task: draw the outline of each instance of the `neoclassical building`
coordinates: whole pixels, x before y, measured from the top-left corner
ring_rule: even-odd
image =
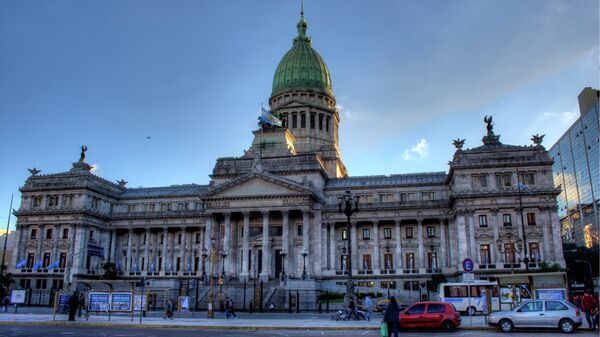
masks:
[[[400,289],[409,282],[429,280],[435,273],[455,277],[466,257],[474,261],[476,275],[488,277],[527,269],[538,270],[542,261],[550,261],[564,267],[560,229],[556,208],[556,197],[560,191],[553,186],[552,161],[538,136],[533,145],[519,146],[502,144],[489,119],[480,147],[463,149],[464,140],[454,140],[455,151],[447,172],[438,172],[351,177],[342,160],[338,140],[340,118],[327,65],[311,44],[311,38],[306,35],[307,25],[302,14],[292,48],[283,57],[275,72],[269,104],[272,112],[281,117],[284,127],[270,127],[253,131],[254,139],[242,156],[218,158],[208,183],[145,188],[128,188],[124,180],[113,182],[93,174],[82,150],[81,158],[67,172],[43,174],[34,169],[21,188],[22,200],[18,212],[15,260],[20,267],[11,266],[10,271],[19,286],[32,289],[63,289],[80,281],[98,278],[103,273],[102,264],[113,261],[122,279],[147,279],[151,288],[190,286],[185,281],[202,279],[202,275],[224,275],[226,288],[261,279],[269,287],[308,287],[317,290],[343,285],[350,263],[358,286],[382,289]],[[359,197],[358,212],[352,216],[348,227],[346,216],[338,212],[339,196],[347,192]],[[286,281],[280,282],[283,273]]]

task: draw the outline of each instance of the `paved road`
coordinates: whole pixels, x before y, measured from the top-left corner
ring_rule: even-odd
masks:
[[[21,325],[2,325],[0,329],[0,337],[67,337],[71,336],[102,337],[163,337],[167,336],[188,337],[212,337],[216,336],[227,337],[296,337],[305,336],[310,337],[325,336],[340,337],[344,336],[369,337],[379,337],[378,331],[366,331],[362,330],[342,331],[289,331],[285,330],[267,331],[210,330],[188,329],[133,328],[69,326]],[[435,332],[402,332],[401,337],[439,337],[443,336],[458,337],[492,337],[501,336],[505,337],[508,335],[494,331],[458,331],[453,333]],[[562,333],[546,331],[542,332],[534,331],[536,335],[543,337],[565,337]],[[583,337],[599,336],[596,332],[578,331],[570,336]],[[532,331],[518,332],[510,334],[511,337],[531,337]]]

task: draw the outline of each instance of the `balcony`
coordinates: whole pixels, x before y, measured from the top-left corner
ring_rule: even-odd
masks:
[[[479,269],[496,269],[496,264],[489,263],[487,264],[479,264]]]
[[[360,270],[356,273],[359,275],[369,275],[373,274],[373,270],[369,269],[365,269],[367,270]]]
[[[396,270],[394,269],[382,269],[380,273],[383,274],[396,274]]]

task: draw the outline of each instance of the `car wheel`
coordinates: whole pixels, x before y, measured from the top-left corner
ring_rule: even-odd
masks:
[[[564,318],[566,319],[562,319],[559,323],[559,328],[562,332],[567,333],[571,333],[575,330],[575,326],[573,321],[570,319]]]
[[[471,306],[469,307],[468,307],[466,312],[468,313],[466,314],[472,316],[476,315],[477,311],[475,307]]]
[[[513,323],[508,319],[503,319],[499,322],[499,326],[501,330],[501,331],[507,333],[512,331],[514,327]]]
[[[453,322],[449,320],[446,320],[442,322],[442,330],[447,331],[453,331],[455,330],[455,326]]]

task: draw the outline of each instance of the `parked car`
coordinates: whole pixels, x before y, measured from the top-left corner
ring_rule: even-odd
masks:
[[[373,309],[376,312],[380,312],[383,314],[388,305],[390,300],[388,299],[382,299],[377,302]],[[399,301],[397,302],[398,304],[399,310],[401,311],[407,308],[407,305]]]
[[[447,331],[452,331],[459,327],[461,323],[460,313],[456,309],[451,303],[427,301],[428,302],[419,302],[412,305],[400,313],[399,318],[400,328],[405,329],[419,329],[423,328],[440,329]]]
[[[509,332],[516,328],[557,328],[566,333],[570,333],[582,325],[582,317],[579,309],[569,302],[560,300],[530,300],[524,302],[510,311],[504,311],[494,312],[488,316],[488,325],[499,327],[502,332]]]

